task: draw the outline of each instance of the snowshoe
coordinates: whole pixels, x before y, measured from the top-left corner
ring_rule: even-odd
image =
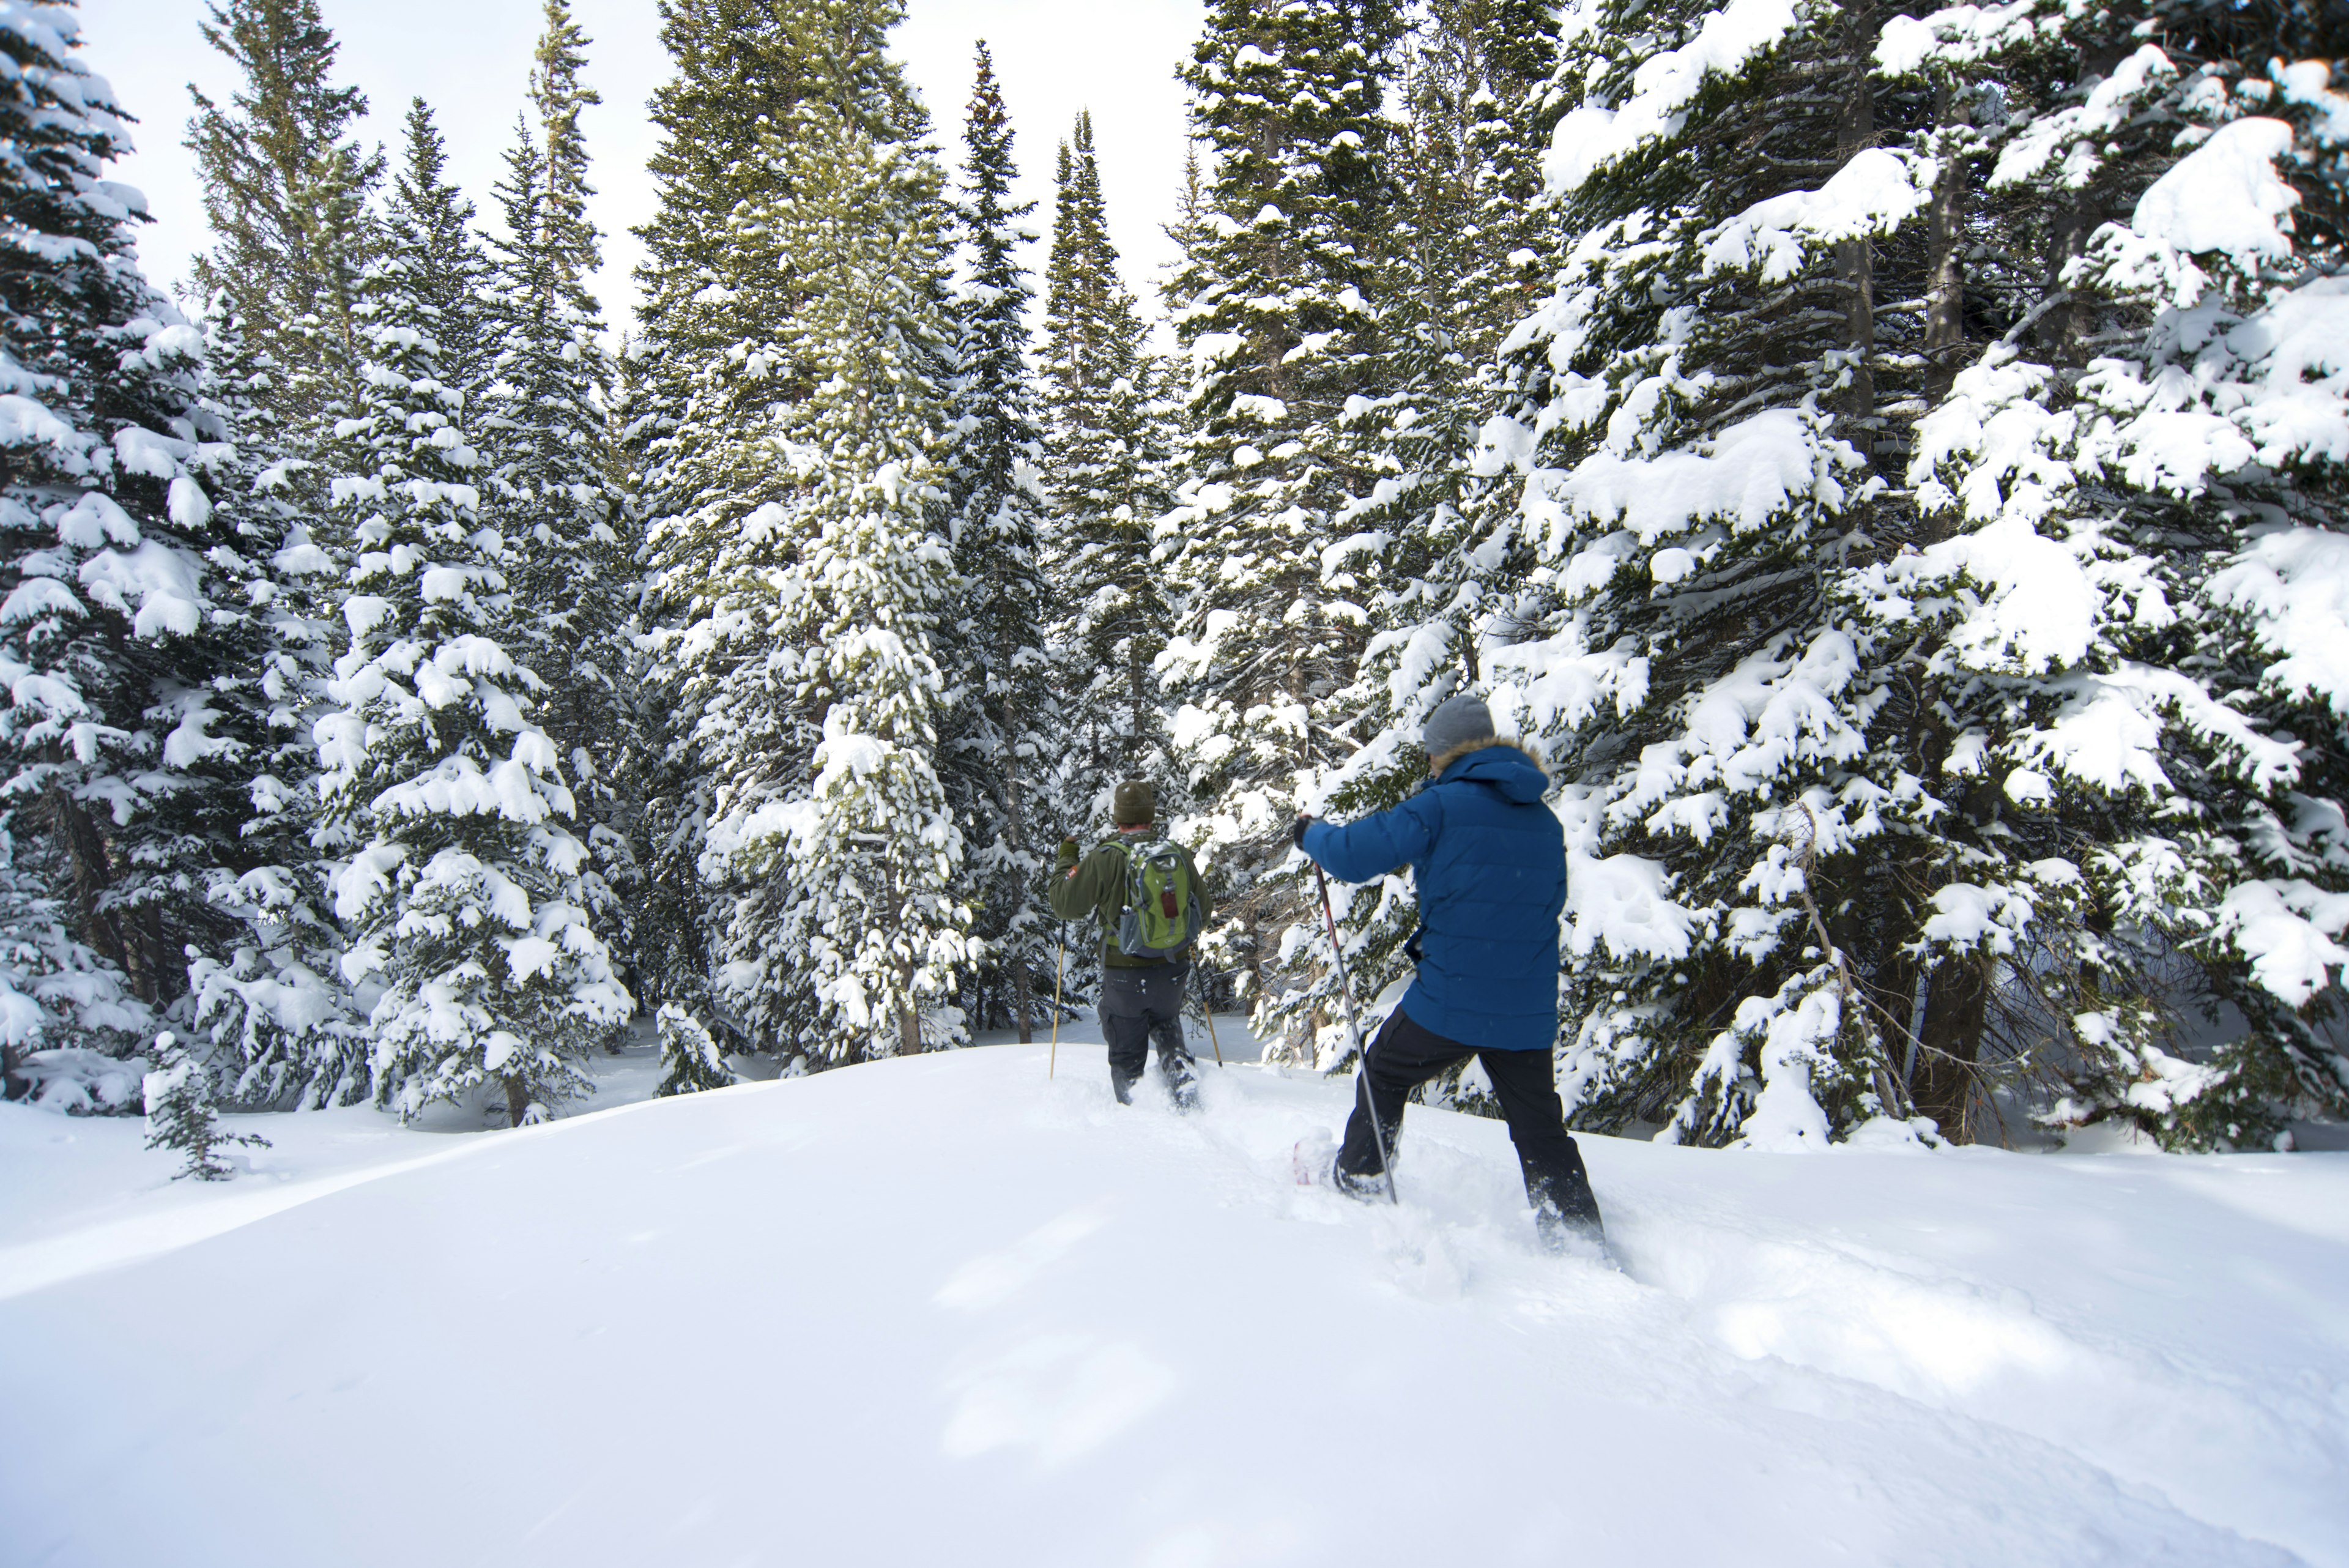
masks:
[[[1553,1256],[1599,1263],[1619,1273],[1624,1271],[1608,1243],[1603,1226],[1596,1216],[1570,1218],[1550,1205],[1541,1205],[1535,1209],[1536,1235],[1541,1250]]]
[[[1292,1162],[1294,1179],[1299,1186],[1334,1186],[1334,1165],[1337,1145],[1326,1131],[1318,1130],[1297,1141],[1293,1148]]]
[[[1323,1186],[1361,1201],[1376,1201],[1387,1197],[1388,1190],[1385,1179],[1379,1176],[1361,1177],[1342,1169],[1335,1163],[1339,1147],[1326,1132],[1316,1132],[1298,1141],[1292,1154],[1293,1172],[1299,1186]]]

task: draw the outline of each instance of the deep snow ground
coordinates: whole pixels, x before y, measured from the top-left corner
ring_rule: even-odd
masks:
[[[1630,1278],[1537,1254],[1501,1127],[1414,1107],[1406,1136],[1402,1211],[1364,1208],[1288,1179],[1290,1145],[1343,1115],[1345,1085],[1244,1068],[1208,1075],[1204,1116],[1110,1103],[1099,1047],[1064,1043],[1050,1083],[1042,1044],[923,1057],[472,1137],[400,1132],[367,1112],[267,1118],[255,1175],[210,1190],[129,1177],[119,1151],[24,1147],[53,1117],[8,1107],[0,1136],[0,1563],[71,1565],[673,1564],[1876,1563],[2349,1564],[2349,1155],[2060,1158],[1993,1152],[1716,1153],[1583,1140]],[[66,1123],[77,1137],[137,1139],[136,1125]]]

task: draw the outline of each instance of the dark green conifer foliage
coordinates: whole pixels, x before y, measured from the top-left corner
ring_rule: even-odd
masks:
[[[202,296],[224,302],[285,379],[274,396],[280,408],[321,439],[336,406],[348,399],[357,348],[353,316],[360,276],[374,254],[367,200],[385,172],[382,153],[363,150],[349,134],[367,108],[359,89],[330,85],[338,47],[315,0],[207,0],[202,36],[237,67],[243,84],[223,106],[191,89],[196,110],[186,144],[194,153],[216,249],[197,260],[194,278]]]
[[[212,868],[234,862],[244,736],[213,732],[239,670],[244,607],[223,601],[214,549],[234,549],[214,506],[208,467],[221,452],[200,445],[201,336],[141,278],[133,254],[134,213],[104,172],[127,144],[120,109],[80,62],[70,6],[21,7],[0,18],[9,72],[0,87],[0,198],[16,236],[0,284],[0,384],[16,401],[0,453],[0,593],[11,606],[0,647],[9,695],[0,723],[18,833],[39,826],[47,842],[20,856],[63,906],[71,935],[95,956],[90,995],[62,1022],[120,1044],[138,1021],[117,1006],[124,983],[141,1003],[162,1005],[184,992],[186,944],[215,936],[226,923],[202,897]]]
[[[1324,806],[1336,820],[1391,808],[1422,786],[1427,774],[1416,737],[1434,705],[1483,681],[1478,646],[1501,618],[1532,562],[1510,537],[1520,486],[1482,461],[1478,440],[1487,420],[1515,400],[1495,356],[1553,247],[1551,215],[1541,202],[1537,156],[1555,119],[1546,98],[1557,55],[1554,8],[1537,0],[1442,0],[1423,16],[1406,49],[1401,92],[1408,115],[1394,135],[1398,201],[1383,329],[1392,348],[1371,421],[1385,450],[1385,472],[1355,524],[1380,538],[1379,587],[1369,604],[1371,633],[1355,681],[1331,701],[1331,731],[1361,747],[1330,777]],[[1355,981],[1373,995],[1412,970],[1404,947],[1415,921],[1410,899],[1363,898],[1341,919]],[[1337,1007],[1335,971],[1321,969],[1288,992],[1282,1017],[1331,1016]],[[1431,1101],[1494,1111],[1489,1096],[1463,1094],[1456,1072],[1426,1090]]]
[[[490,464],[487,514],[523,548],[515,591],[529,610],[517,629],[527,660],[547,686],[540,721],[561,756],[596,865],[592,908],[605,940],[633,963],[636,952],[632,902],[642,888],[629,836],[638,823],[637,708],[627,685],[634,655],[627,638],[637,583],[633,545],[620,534],[626,514],[613,476],[605,402],[614,383],[589,276],[600,259],[600,237],[586,213],[589,163],[579,115],[601,99],[579,79],[587,42],[564,0],[548,0],[531,85],[531,114],[518,129],[497,193],[506,233],[492,245],[496,258],[492,296],[498,350],[480,430]]]
[[[167,1031],[156,1038],[160,1067],[148,1075],[144,1087],[148,1133],[146,1149],[176,1151],[184,1156],[184,1165],[172,1179],[191,1177],[205,1181],[227,1180],[235,1172],[216,1152],[223,1147],[271,1147],[269,1140],[257,1135],[227,1133],[220,1127],[211,1088],[213,1075],[198,1055]]]
[[[2260,428],[2257,348],[2268,327],[2343,270],[2348,166],[2318,104],[2282,91],[2264,73],[2339,52],[2315,5],[2149,0],[2080,13],[2039,5],[1986,41],[1955,27],[1899,78],[1932,109],[1914,140],[1940,160],[1930,211],[1926,349],[1940,421],[2061,417],[2070,433],[2035,442],[2031,468],[1982,441],[1928,441],[1919,532],[1929,544],[1980,526],[1985,497],[2033,513],[2033,532],[2089,560],[2116,589],[2069,666],[2046,672],[1985,657],[1969,619],[2002,597],[1990,573],[1920,608],[1919,681],[1937,701],[1918,726],[1940,756],[1968,747],[1996,760],[1947,824],[1968,855],[1956,875],[1993,886],[2036,864],[2077,863],[2085,877],[2036,900],[2028,942],[2005,954],[1984,943],[1938,947],[1919,984],[1930,997],[1908,1085],[1920,1108],[1958,1137],[1979,1130],[1988,1086],[2034,1076],[2058,1092],[2054,1120],[2124,1119],[2173,1147],[2266,1146],[2295,1115],[2339,1115],[2349,1101],[2342,988],[2331,978],[2301,991],[2255,961],[2238,900],[2312,901],[2345,886],[2331,805],[2344,792],[2338,703],[2278,679],[2274,623],[2222,585],[2264,546],[2326,540],[2349,516],[2340,468],[2271,438],[2254,462],[2197,461],[2187,428],[2206,409],[2236,408],[2246,428]],[[2189,278],[2112,264],[2115,243],[2147,192],[2223,123],[2250,115],[2292,126],[2295,146],[2275,167],[2294,195],[2289,252],[2246,270],[2239,255],[2203,254]],[[2121,686],[2152,670],[2179,679],[2176,697],[2142,703],[2141,732],[2158,734],[2158,780],[2052,775],[2045,793],[1994,788],[2006,764],[2040,765],[2035,739],[2110,676]],[[2144,387],[2193,381],[2196,396],[2160,403],[2168,417],[2154,462],[2113,459],[2146,439],[2129,424]],[[2199,690],[2224,705],[2198,711],[2183,695]]]
[[[1330,699],[1354,679],[1376,563],[1376,540],[1357,535],[1351,514],[1386,464],[1364,417],[1391,375],[1381,324],[1391,270],[1384,247],[1398,210],[1385,99],[1401,31],[1399,8],[1380,0],[1302,0],[1270,10],[1241,0],[1217,0],[1183,78],[1192,90],[1194,127],[1210,153],[1208,201],[1174,283],[1175,331],[1195,359],[1176,575],[1184,594],[1180,631],[1162,662],[1183,703],[1178,734],[1203,810],[1193,835],[1228,891],[1227,961],[1254,974],[1262,996],[1280,930],[1302,910],[1279,830],[1317,774],[1353,749],[1329,732]]]
[[[1027,308],[1033,294],[1019,253],[1034,204],[1011,202],[1013,134],[986,45],[980,42],[964,137],[967,151],[957,218],[968,271],[955,302],[956,368],[947,410],[947,529],[954,554],[959,606],[950,631],[957,699],[941,742],[941,769],[964,840],[965,890],[987,958],[969,979],[968,1012],[976,1027],[1014,1026],[1024,1043],[1034,1026],[1036,978],[1050,969],[1048,919],[1038,908],[1035,891],[1047,862],[1040,846],[1050,830],[1048,772],[1064,732],[1045,647],[1048,595],[1042,572],[1042,534],[1050,504],[1040,478],[1045,462],[1028,358]]]
[[[222,759],[234,774],[223,797],[225,850],[207,873],[207,899],[233,924],[190,955],[191,1023],[209,1042],[202,1059],[222,1102],[249,1110],[355,1103],[368,1093],[367,1042],[335,967],[344,948],[314,839],[320,823],[313,722],[321,713],[341,604],[337,570],[314,536],[323,485],[295,458],[285,419],[272,400],[284,376],[220,301],[209,319],[202,393],[191,413],[222,540],[212,551],[224,603],[236,606],[233,654],[214,681],[221,717],[211,732],[237,746]]]
[[[885,45],[899,8],[877,0],[797,0],[772,9],[773,51],[801,94],[782,122],[760,133],[761,187],[724,207],[723,242],[678,265],[708,267],[691,306],[707,314],[660,326],[682,349],[671,425],[656,377],[638,380],[654,672],[667,723],[648,816],[655,887],[693,888],[691,906],[662,913],[667,994],[709,1010],[754,1049],[793,1051],[816,1065],[916,1049],[955,1033],[938,1001],[956,985],[966,958],[963,907],[952,893],[962,849],[935,771],[945,688],[936,638],[951,585],[936,459],[951,362],[939,181],[923,143],[927,119]]]
[[[714,484],[740,485],[713,473],[714,455],[731,435],[751,435],[775,403],[801,394],[785,358],[768,350],[783,331],[797,296],[769,228],[746,216],[779,192],[780,169],[766,140],[785,128],[807,87],[808,70],[787,32],[796,0],[661,0],[662,39],[675,67],[650,103],[662,141],[649,163],[660,201],[654,219],[637,231],[647,250],[638,273],[638,330],[624,363],[622,439],[633,536],[647,571],[644,612],[656,654],[644,683],[652,699],[642,767],[643,814],[634,837],[648,887],[636,940],[648,1004],[670,1000],[705,1010],[715,917],[698,869],[710,801],[710,770],[702,753],[709,685],[699,657],[678,658],[671,631],[708,619],[720,538],[685,521]],[[759,737],[783,771],[802,772],[814,736],[798,727]]]
[[[447,149],[429,105],[417,97],[405,118],[403,154],[393,179],[385,244],[415,260],[411,286],[419,314],[418,327],[433,334],[438,347],[438,373],[448,387],[462,396],[469,426],[479,414],[481,397],[497,358],[500,323],[489,306],[491,265],[473,227],[475,204],[446,180]]]
[[[1522,515],[1516,539],[1549,568],[1507,609],[1509,639],[1585,661],[1591,684],[1526,716],[1577,800],[1589,790],[1593,855],[1656,857],[1694,917],[1689,933],[1649,952],[1578,951],[1568,966],[1569,1103],[1595,1126],[1656,1120],[1692,1142],[1736,1139],[1774,1073],[1824,1114],[1823,1137],[1878,1114],[1908,1115],[1894,1032],[1907,1029],[1912,981],[1901,968],[1936,877],[1938,799],[1913,791],[1918,760],[1902,753],[1914,690],[1891,673],[1894,649],[1855,622],[1833,564],[1914,535],[1913,510],[1899,491],[1909,423],[1924,408],[1916,314],[1878,314],[1875,300],[1921,293],[1921,266],[1898,212],[1850,242],[1806,246],[1786,265],[1724,264],[1705,237],[1768,197],[1816,189],[1920,110],[1916,90],[1871,82],[1877,7],[1797,10],[1775,46],[1707,72],[1663,133],[1560,181],[1561,271],[1507,363],[1510,463],[1536,450],[1542,469],[1701,453],[1733,431],[1729,462],[1765,449],[1791,477],[1762,515],[1704,496],[1661,525],[1623,522],[1644,470],[1629,466],[1621,491]],[[1649,6],[1608,1],[1563,50],[1556,109],[1603,117],[1640,91],[1642,64],[1693,40],[1716,7],[1701,0]],[[1710,795],[1702,717],[1754,680],[1761,691],[1832,691],[1759,772]],[[1487,650],[1524,687],[1540,655]],[[1640,758],[1697,758],[1667,775],[1639,773]],[[1561,156],[1580,159],[1599,132],[1586,129]]]
[[[1124,285],[1108,227],[1090,112],[1082,112],[1058,153],[1054,223],[1048,271],[1043,367],[1055,484],[1054,581],[1059,594],[1056,642],[1072,732],[1081,742],[1065,751],[1063,796],[1071,827],[1105,821],[1107,792],[1120,777],[1145,777],[1158,786],[1164,815],[1179,811],[1184,796],[1172,760],[1154,662],[1170,636],[1172,615],[1166,566],[1153,557],[1153,525],[1171,505],[1169,431],[1158,397],[1160,378],[1134,299]]]

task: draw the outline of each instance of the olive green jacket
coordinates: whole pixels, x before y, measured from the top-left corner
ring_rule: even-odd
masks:
[[[1117,947],[1113,938],[1124,906],[1129,864],[1121,841],[1103,844],[1072,864],[1063,859],[1050,876],[1047,889],[1048,905],[1058,918],[1073,920],[1092,913],[1101,928],[1103,964],[1117,968],[1153,967],[1171,961],[1139,960],[1126,956]],[[1188,848],[1177,846],[1202,912],[1203,922],[1212,917],[1212,900]]]

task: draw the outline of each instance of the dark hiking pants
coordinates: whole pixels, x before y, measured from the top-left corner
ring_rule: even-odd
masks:
[[[1599,1213],[1578,1148],[1566,1127],[1550,1052],[1544,1050],[1478,1050],[1432,1033],[1397,1007],[1368,1050],[1364,1072],[1358,1075],[1357,1099],[1336,1164],[1340,1179],[1355,1189],[1381,1180],[1381,1162],[1361,1097],[1367,1089],[1392,1158],[1410,1090],[1474,1055],[1479,1059],[1501,1106],[1537,1215],[1594,1230],[1599,1226]]]
[[[1181,961],[1138,968],[1103,966],[1100,1010],[1113,1089],[1122,1104],[1129,1099],[1131,1085],[1143,1075],[1152,1043],[1156,1045],[1161,1070],[1178,1104],[1187,1106],[1195,1097],[1194,1062],[1182,1027],[1181,1008],[1190,965]]]

